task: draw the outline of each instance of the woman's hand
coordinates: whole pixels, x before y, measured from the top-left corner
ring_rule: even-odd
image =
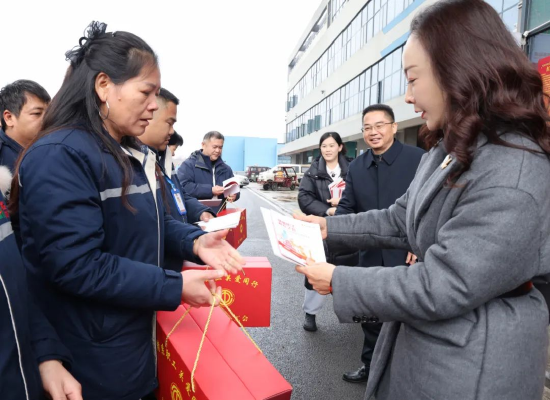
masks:
[[[327,230],[326,219],[322,217],[312,216],[314,215],[308,215],[308,216],[301,214],[297,213],[293,213],[293,218],[299,220],[312,223],[318,224],[320,227],[322,238],[322,239],[326,239],[327,237]]]
[[[328,199],[327,202],[333,207],[337,207],[341,198],[340,197],[336,197],[334,198]]]
[[[224,240],[228,233],[228,229],[216,232],[212,232],[201,236],[195,241],[193,248],[193,253],[199,257],[205,264],[210,266],[215,269],[225,271],[234,274],[242,270],[242,266],[246,263],[240,255],[231,245]]]
[[[328,209],[326,213],[327,213],[328,216],[334,216],[336,211],[336,207],[332,207]]]
[[[50,396],[52,400],[83,400],[82,392],[80,383],[68,372],[60,361],[56,360],[50,360],[39,363],[39,370],[44,390]]]
[[[211,219],[216,217],[210,213],[211,212],[205,211],[200,215],[200,221],[207,222]]]
[[[406,260],[406,264],[412,265],[415,264],[417,260],[417,256],[412,253],[408,252],[408,254]]]
[[[187,270],[182,272],[183,283],[182,288],[182,302],[186,303],[193,307],[203,307],[210,306],[214,302],[216,307],[219,305],[219,301],[221,297],[221,287],[216,287],[215,280],[224,276],[226,272],[219,270]],[[208,281],[209,289],[204,283]]]
[[[331,293],[332,289],[331,284],[334,271],[336,267],[332,264],[324,263],[315,263],[311,260],[306,260],[307,265],[306,267],[298,265],[296,267],[296,271],[305,275],[309,282],[318,293],[324,295]]]

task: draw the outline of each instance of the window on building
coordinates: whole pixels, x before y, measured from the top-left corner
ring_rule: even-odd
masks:
[[[294,140],[359,113],[366,107],[373,104],[387,101],[404,94],[406,86],[405,78],[402,72],[402,47],[400,47],[347,83],[287,125],[287,140]]]
[[[528,5],[528,10],[527,25],[525,30],[530,30],[535,28],[550,20],[550,2],[547,0],[531,0]]]
[[[296,85],[295,96],[296,102],[290,101],[290,108],[294,107],[297,103],[307,95],[371,40],[374,36],[408,7],[415,0],[370,0],[343,31],[339,35],[333,43],[312,66]],[[518,0],[490,0],[498,7],[504,19],[512,21],[514,17],[514,12],[511,7],[512,2],[517,6]],[[332,0],[329,13],[334,17],[340,12],[345,0]]]

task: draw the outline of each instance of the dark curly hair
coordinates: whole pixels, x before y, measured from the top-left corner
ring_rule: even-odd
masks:
[[[532,151],[526,148],[505,142],[499,136],[505,132],[517,132],[538,144],[544,153],[550,154],[550,119],[545,101],[541,76],[524,54],[494,9],[482,0],[441,0],[415,16],[411,24],[411,34],[418,38],[429,56],[435,76],[446,97],[446,107],[443,128],[431,132],[425,125],[419,135],[429,149],[442,139],[447,151],[454,154],[463,167],[449,179],[451,184],[462,173],[469,169],[473,159],[474,146],[479,135],[484,134],[490,143]]]

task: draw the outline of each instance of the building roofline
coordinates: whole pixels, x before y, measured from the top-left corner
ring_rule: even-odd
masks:
[[[327,7],[329,0],[323,0],[313,15],[299,39],[288,60],[287,65],[290,65],[298,53],[305,43],[309,35],[314,28],[324,11]]]

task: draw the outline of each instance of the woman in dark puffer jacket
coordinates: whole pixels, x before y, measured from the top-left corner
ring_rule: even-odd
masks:
[[[302,179],[299,189],[298,202],[301,211],[307,215],[326,216],[334,216],[340,197],[332,198],[329,188],[329,185],[338,180],[345,180],[351,158],[345,157],[346,149],[339,134],[335,132],[327,132],[320,138],[319,147],[321,155],[313,161],[311,166]],[[305,285],[306,289],[303,307],[305,315],[304,329],[312,332],[317,330],[315,316],[323,307],[326,297],[315,292],[306,278]],[[347,265],[356,265],[354,264],[343,263]]]

